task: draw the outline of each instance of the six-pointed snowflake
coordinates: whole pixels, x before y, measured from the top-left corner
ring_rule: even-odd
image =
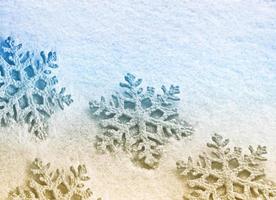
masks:
[[[177,96],[180,92],[178,86],[172,86],[168,89],[164,86],[162,86],[163,94],[155,94],[155,89],[152,87],[148,87],[145,91],[140,86],[142,82],[142,79],[137,79],[133,74],[128,74],[124,77],[126,82],[120,84],[120,86],[123,90],[122,94],[118,92],[113,95],[110,101],[106,101],[104,97],[102,97],[100,102],[96,101],[90,102],[90,108],[93,115],[99,122],[102,132],[97,137],[96,148],[103,152],[114,152],[121,148],[125,151],[131,154],[133,160],[147,168],[153,168],[157,166],[162,153],[162,147],[168,140],[168,138],[173,137],[177,139],[191,135],[193,132],[193,128],[185,121],[179,119],[179,115],[175,103],[180,100]]]
[[[179,161],[176,165],[181,176],[184,176],[187,188],[184,197],[185,200],[251,200],[255,199],[262,200],[269,200],[276,199],[276,186],[270,181],[266,179],[264,169],[262,165],[266,159],[263,154],[266,154],[266,147],[259,146],[255,150],[251,145],[249,148],[250,154],[246,155],[242,153],[242,149],[237,147],[236,146],[232,152],[227,146],[229,142],[229,139],[224,140],[221,135],[215,134],[212,138],[213,143],[208,143],[207,145],[210,151],[201,155],[196,163],[190,157],[187,162]]]
[[[77,169],[70,167],[70,172],[67,173],[63,170],[58,169],[54,170],[55,171],[50,170],[50,163],[44,165],[41,160],[35,159],[32,165],[31,172],[32,176],[27,186],[25,187],[19,187],[14,191],[10,193],[9,199],[12,200],[86,200],[91,199],[92,193],[90,189],[85,187],[84,183],[90,179],[86,174],[87,172],[85,165],[79,165]],[[98,200],[102,200],[99,197]]]
[[[27,123],[29,126],[29,131],[33,133],[41,139],[46,137],[48,129],[47,119],[58,109],[64,109],[64,104],[69,105],[72,103],[71,95],[65,95],[65,88],[62,88],[58,93],[55,88],[58,80],[56,76],[52,75],[52,70],[58,67],[56,63],[56,52],[49,52],[47,55],[42,51],[39,58],[35,58],[33,53],[21,51],[22,44],[16,45],[14,41],[10,36],[0,45],[0,126],[7,126],[13,121],[21,123]]]

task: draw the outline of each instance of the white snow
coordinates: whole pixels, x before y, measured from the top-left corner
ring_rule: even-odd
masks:
[[[0,200],[5,198],[9,190],[24,182],[27,166],[36,156],[52,162],[54,166],[66,166],[72,164],[87,163],[91,178],[91,186],[96,196],[103,196],[105,200],[136,200],[140,199],[161,200],[180,200],[183,193],[182,181],[175,175],[175,160],[186,159],[188,155],[198,155],[214,131],[230,138],[235,145],[246,147],[250,144],[255,145],[259,144],[268,146],[269,156],[267,170],[270,177],[275,177],[276,173],[276,14],[276,2],[272,0],[203,0],[156,0],[152,1],[140,0],[39,0],[0,0],[0,35],[2,39],[10,35],[14,36],[26,49],[45,50],[57,50],[60,68],[58,73],[60,86],[66,86],[76,102],[64,112],[57,114],[51,122],[52,130],[50,138],[44,142],[35,143],[25,136],[27,132],[20,127],[1,129],[0,158]],[[197,131],[191,139],[173,143],[167,147],[167,152],[161,161],[161,165],[156,171],[148,171],[135,167],[123,154],[115,158],[95,154],[93,143],[95,132],[94,125],[88,113],[88,100],[100,98],[102,94],[108,96],[113,90],[118,89],[118,83],[128,71],[144,79],[144,83],[160,88],[162,84],[177,84],[182,88],[180,110],[184,119],[194,124]]]

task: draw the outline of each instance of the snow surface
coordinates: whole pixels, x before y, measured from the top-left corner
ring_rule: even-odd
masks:
[[[45,50],[55,50],[58,54],[60,68],[58,74],[61,86],[66,86],[73,96],[75,101],[71,107],[53,117],[51,124],[52,129],[48,140],[44,142],[36,142],[30,139],[26,130],[21,127],[13,127],[9,129],[1,129],[0,152],[0,200],[5,198],[9,190],[24,182],[27,173],[26,168],[35,157],[43,158],[46,162],[51,161],[54,166],[67,166],[71,164],[86,163],[91,177],[91,186],[95,196],[101,196],[108,200],[150,200],[172,200],[181,199],[183,192],[183,183],[175,174],[175,160],[185,159],[190,155],[198,155],[214,131],[230,138],[234,144],[245,148],[249,145],[267,145],[269,153],[268,175],[274,178],[276,174],[276,27],[276,2],[271,0],[203,0],[156,0],[152,1],[140,0],[97,0],[0,0],[0,37],[14,36],[26,49]],[[146,170],[135,167],[124,154],[114,157],[96,154],[93,145],[95,127],[88,112],[88,100],[99,98],[103,95],[108,95],[118,88],[118,83],[128,71],[144,79],[144,84],[152,85],[158,88],[162,85],[177,84],[182,89],[180,111],[184,119],[195,125],[196,134],[188,140],[173,142],[167,146],[167,152],[161,160],[161,166],[156,170]]]

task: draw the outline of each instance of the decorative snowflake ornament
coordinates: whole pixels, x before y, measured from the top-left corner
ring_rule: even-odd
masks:
[[[142,82],[142,79],[137,79],[133,74],[128,74],[124,77],[126,82],[119,84],[123,91],[122,93],[117,92],[112,96],[110,101],[106,101],[104,97],[101,97],[101,102],[95,101],[90,102],[90,108],[93,116],[98,120],[102,132],[97,137],[96,148],[102,152],[117,152],[120,148],[129,153],[134,161],[147,168],[153,168],[157,166],[162,153],[162,147],[168,140],[168,138],[173,137],[177,139],[191,135],[193,133],[193,129],[187,122],[180,119],[175,103],[180,100],[177,96],[180,92],[178,86],[172,86],[168,89],[164,86],[162,86],[163,94],[155,94],[155,89],[152,87],[148,87],[145,91],[140,86]]]
[[[42,51],[39,58],[35,58],[33,53],[21,51],[22,44],[16,45],[14,41],[10,36],[0,45],[0,122],[1,126],[8,126],[14,121],[20,123],[27,123],[29,127],[29,131],[42,139],[46,137],[48,129],[47,119],[58,109],[64,109],[64,105],[70,105],[72,102],[71,95],[65,95],[65,88],[63,88],[58,93],[55,87],[58,81],[56,76],[52,75],[52,70],[58,68],[56,61],[56,52],[49,52],[47,55]]]
[[[266,159],[263,155],[267,153],[265,147],[258,146],[256,150],[252,146],[248,147],[251,153],[247,155],[243,154],[241,148],[235,147],[232,152],[227,146],[229,142],[229,139],[224,140],[221,135],[215,134],[212,138],[213,143],[208,143],[207,146],[210,150],[210,151],[199,156],[197,163],[190,157],[187,162],[182,162],[184,161],[177,162],[177,167],[180,175],[185,177],[187,189],[184,196],[184,200],[266,200],[271,200],[276,199],[276,185],[266,179],[264,169],[262,165]]]
[[[91,199],[92,192],[89,188],[85,188],[84,183],[90,179],[86,174],[87,172],[85,165],[79,165],[77,169],[70,167],[70,172],[66,174],[64,170],[57,169],[54,171],[50,171],[50,163],[44,165],[41,160],[35,159],[32,165],[31,169],[32,177],[28,185],[24,188],[17,187],[16,191],[10,193],[9,200],[86,200]],[[99,197],[98,200],[102,200]]]

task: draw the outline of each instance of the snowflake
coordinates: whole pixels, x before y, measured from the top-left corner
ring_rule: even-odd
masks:
[[[250,154],[244,155],[241,148],[235,147],[232,152],[227,146],[229,142],[229,139],[224,140],[221,135],[215,134],[212,138],[213,143],[208,143],[207,145],[211,152],[204,153],[200,155],[198,160],[195,164],[191,157],[185,162],[181,161],[177,162],[177,167],[181,176],[184,176],[186,182],[187,190],[184,196],[184,200],[252,200],[250,199],[267,200],[276,199],[276,188],[274,183],[266,179],[264,169],[262,165],[266,159],[263,154],[266,154],[266,147],[258,146],[256,150],[251,146],[249,146]]]
[[[70,172],[66,174],[64,170],[57,169],[54,171],[50,171],[50,163],[44,165],[41,160],[35,159],[32,165],[31,171],[32,177],[27,186],[25,187],[19,187],[14,191],[10,193],[9,199],[12,200],[85,200],[91,199],[92,192],[89,188],[85,188],[84,182],[88,181],[90,178],[86,175],[87,171],[85,165],[79,165],[77,169],[70,167]],[[96,199],[101,200],[101,198]]]
[[[58,82],[57,77],[52,75],[52,69],[58,68],[56,61],[56,52],[49,52],[47,56],[42,50],[38,59],[34,58],[34,54],[29,52],[21,52],[22,44],[16,45],[14,41],[10,36],[0,45],[0,126],[8,126],[13,121],[21,123],[27,123],[29,127],[29,131],[42,139],[46,137],[48,130],[47,120],[58,108],[64,110],[64,104],[69,105],[72,103],[71,95],[65,95],[65,88],[62,88],[59,93],[56,91],[55,86]]]
[[[164,86],[162,86],[163,95],[155,94],[155,89],[152,87],[147,87],[146,92],[140,87],[143,79],[137,79],[133,74],[128,74],[124,77],[126,82],[120,84],[120,86],[123,90],[122,94],[117,92],[112,96],[111,100],[107,102],[104,97],[101,97],[101,102],[95,101],[90,102],[90,107],[92,114],[99,122],[100,127],[102,131],[97,137],[96,148],[102,152],[115,152],[122,149],[130,154],[132,158],[132,160],[146,168],[154,168],[157,166],[162,154],[162,146],[167,142],[169,138],[173,137],[177,139],[191,135],[193,132],[193,128],[185,121],[179,119],[179,115],[176,106],[176,102],[180,100],[177,96],[180,92],[178,86],[171,85],[169,89]]]

